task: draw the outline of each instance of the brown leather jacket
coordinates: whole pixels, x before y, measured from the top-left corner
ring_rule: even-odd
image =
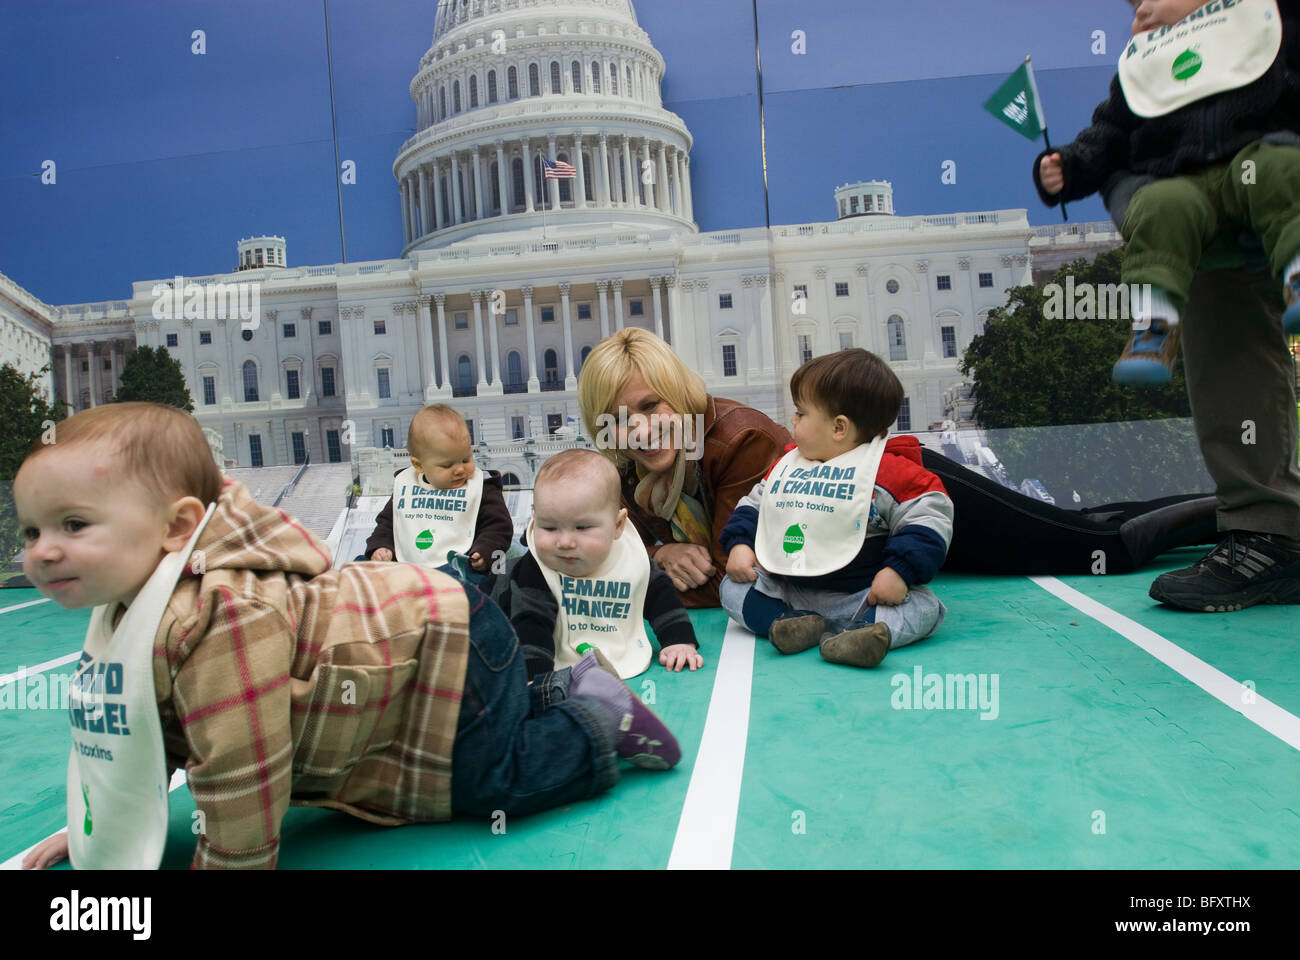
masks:
[[[719,542],[719,534],[728,521],[738,501],[761,479],[791,441],[788,431],[761,412],[738,402],[709,395],[704,416],[704,451],[701,459],[688,462],[687,468],[699,470],[701,498],[710,514],[712,537],[710,547],[715,573],[708,583],[700,587],[680,592],[680,599],[686,608],[719,607],[719,587],[726,570],[727,556]],[[653,558],[658,549],[657,540],[667,545],[675,542],[668,522],[644,511],[635,503],[634,496],[637,480],[634,466],[629,464],[622,473],[622,497],[629,516]]]

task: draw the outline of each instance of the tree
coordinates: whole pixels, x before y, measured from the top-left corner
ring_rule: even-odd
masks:
[[[1118,315],[1096,320],[1098,296],[1093,296],[1094,309],[1075,312],[1077,319],[1054,319],[1044,316],[1052,284],[1077,291],[1100,291],[1120,282],[1120,249],[1061,266],[1043,290],[1032,285],[1012,288],[1007,306],[991,310],[985,332],[974,338],[963,359],[961,371],[972,378],[975,419],[989,432],[989,444],[1002,461],[1012,482],[1035,477],[1066,507],[1074,490],[1086,504],[1213,489],[1203,464],[1189,419],[1190,409],[1180,356],[1170,384],[1157,389],[1125,387],[1111,382],[1111,370],[1131,333],[1131,321]]]
[[[52,434],[54,422],[63,417],[65,411],[46,401],[40,380],[51,368],[47,366],[38,373],[25,375],[10,364],[0,365],[0,420],[5,426],[0,436],[0,556],[6,565],[22,547],[23,539],[19,528],[13,496],[14,479],[31,443],[48,432]]]
[[[186,383],[180,363],[170,355],[165,347],[150,348],[142,346],[128,354],[120,378],[120,384],[114,402],[139,401],[155,402],[173,406],[192,413],[194,409],[194,404]]]

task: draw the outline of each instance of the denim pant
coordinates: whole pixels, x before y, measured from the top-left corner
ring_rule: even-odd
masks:
[[[520,644],[505,614],[473,586],[465,586],[470,605],[470,649],[452,761],[452,811],[491,817],[497,810],[509,814],[528,814],[596,796],[611,787],[618,779],[613,724],[601,704],[585,696],[567,697],[569,670],[557,671],[529,686]]]

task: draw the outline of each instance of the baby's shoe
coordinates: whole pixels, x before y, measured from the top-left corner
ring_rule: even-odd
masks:
[[[674,736],[649,707],[645,705],[623,681],[605,658],[596,652],[588,652],[572,669],[568,697],[585,696],[597,700],[615,723],[615,750],[621,756],[640,768],[668,770],[680,760],[681,750]]]
[[[827,624],[822,616],[815,614],[789,616],[775,620],[769,631],[769,639],[779,652],[787,655],[799,653],[818,645],[827,630]]]
[[[1300,271],[1290,273],[1289,279],[1284,284],[1283,295],[1286,307],[1283,317],[1283,326],[1286,336],[1300,335]]]
[[[875,667],[882,661],[889,650],[892,638],[889,626],[881,621],[872,624],[861,623],[844,632],[824,638],[819,645],[822,658],[829,662],[867,668]]]
[[[1147,329],[1133,331],[1120,359],[1113,367],[1112,380],[1120,384],[1136,386],[1163,386],[1171,381],[1174,362],[1177,356],[1180,328],[1176,325],[1169,325],[1163,318],[1154,318]]]

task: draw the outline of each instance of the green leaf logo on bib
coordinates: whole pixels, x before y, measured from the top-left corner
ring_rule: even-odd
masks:
[[[1188,80],[1200,70],[1202,65],[1202,59],[1198,54],[1189,49],[1180,54],[1173,62],[1172,73],[1174,79],[1181,81]]]
[[[431,530],[426,529],[419,533],[415,539],[415,545],[418,550],[426,550],[433,546],[434,540],[434,536]]]
[[[85,805],[85,813],[83,826],[85,834],[88,836],[92,835],[93,824],[87,788],[84,784],[82,787],[83,798]]]
[[[805,538],[803,533],[798,524],[791,524],[787,529],[783,537],[783,549],[786,554],[792,554],[802,550],[805,544]]]

